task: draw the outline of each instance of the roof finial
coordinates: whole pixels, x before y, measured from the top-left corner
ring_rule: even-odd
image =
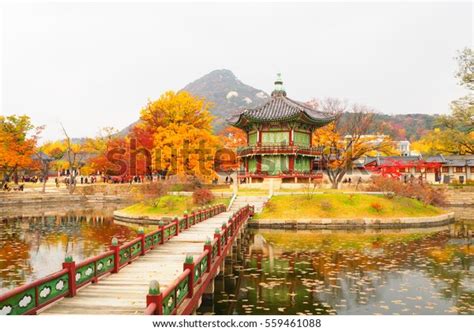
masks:
[[[274,91],[272,92],[272,96],[286,96],[286,94],[285,90],[283,86],[283,82],[281,77],[281,73],[277,73],[277,78],[274,83]]]

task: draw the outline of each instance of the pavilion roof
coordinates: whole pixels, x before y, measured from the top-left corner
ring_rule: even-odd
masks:
[[[281,80],[277,80],[275,83],[275,90],[272,92],[271,99],[261,106],[251,109],[245,109],[229,118],[228,121],[231,125],[238,127],[244,127],[251,123],[274,122],[284,122],[294,120],[304,122],[313,126],[320,127],[329,123],[335,119],[335,117],[327,113],[315,110],[312,107],[291,99],[286,96],[286,92],[283,90]]]

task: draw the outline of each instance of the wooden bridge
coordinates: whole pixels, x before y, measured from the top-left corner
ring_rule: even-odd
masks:
[[[204,293],[213,291],[214,278],[222,268],[225,257],[242,236],[242,230],[254,210],[249,205],[242,207],[234,212],[226,212],[224,205],[216,205],[183,216],[147,234],[139,233],[137,239],[119,246],[117,242],[113,242],[110,250],[77,264],[68,257],[63,264],[63,269],[46,277],[8,292],[0,296],[0,314],[18,315],[24,314],[191,314],[199,305]]]

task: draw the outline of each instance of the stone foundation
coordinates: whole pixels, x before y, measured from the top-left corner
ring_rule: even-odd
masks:
[[[415,228],[419,227],[423,228],[428,227],[434,227],[449,224],[455,222],[454,213],[448,213],[442,215],[427,217],[399,218],[388,218],[382,219],[372,218],[350,219],[311,219],[289,220],[277,220],[273,219],[257,220],[252,220],[248,222],[249,227],[254,228],[294,229],[346,229],[369,228],[385,229],[394,228]]]

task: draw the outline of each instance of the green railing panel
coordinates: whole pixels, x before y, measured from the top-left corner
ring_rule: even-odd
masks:
[[[184,218],[180,220],[179,223],[180,229],[185,229],[186,227],[186,219]]]
[[[170,236],[171,231],[169,227],[167,228],[165,228],[164,231],[164,239],[167,240]]]
[[[132,258],[140,254],[141,252],[141,243],[140,241],[134,244],[130,247],[131,252],[131,256]]]
[[[214,261],[218,254],[218,246],[216,241],[212,247],[212,261]]]
[[[1,302],[0,303],[0,314],[5,315],[21,315],[26,313],[35,307],[35,288],[31,288],[24,291],[20,293]]]
[[[69,280],[68,273],[52,280],[42,284],[38,286],[38,302],[40,305],[47,302],[52,300],[65,294],[69,291],[68,284],[68,278]]]
[[[153,235],[148,235],[144,237],[145,244],[145,248],[144,246],[145,250],[146,250],[153,246]]]
[[[185,277],[178,285],[176,291],[177,301],[179,305],[184,299],[187,295],[189,291],[188,282],[189,277]]]
[[[161,236],[162,236],[161,232],[158,232],[154,234],[153,237],[153,245],[156,245],[160,243],[161,241]]]
[[[126,247],[128,248],[122,248],[119,252],[119,264],[121,265],[129,261],[130,259],[130,247]]]
[[[176,224],[173,224],[170,228],[170,234],[171,236],[175,236],[177,233],[177,228]]]
[[[201,261],[199,265],[200,271],[201,276],[203,274],[207,271],[207,266],[208,258],[207,254]]]
[[[112,255],[104,257],[96,262],[96,274],[99,275],[106,273],[113,269],[114,265],[114,256],[112,253]]]
[[[194,216],[190,216],[189,219],[189,223],[190,225],[194,225],[195,223],[195,217]]]
[[[164,315],[171,315],[174,310],[176,306],[176,302],[175,293],[173,290],[170,294],[163,299],[163,307],[162,305]]]
[[[77,269],[76,268],[75,281],[78,286],[79,285],[90,280],[94,277],[95,271],[95,264],[96,263],[92,262]]]
[[[199,265],[197,266],[195,266],[194,271],[194,282],[196,283],[199,279],[201,275],[200,269]]]

